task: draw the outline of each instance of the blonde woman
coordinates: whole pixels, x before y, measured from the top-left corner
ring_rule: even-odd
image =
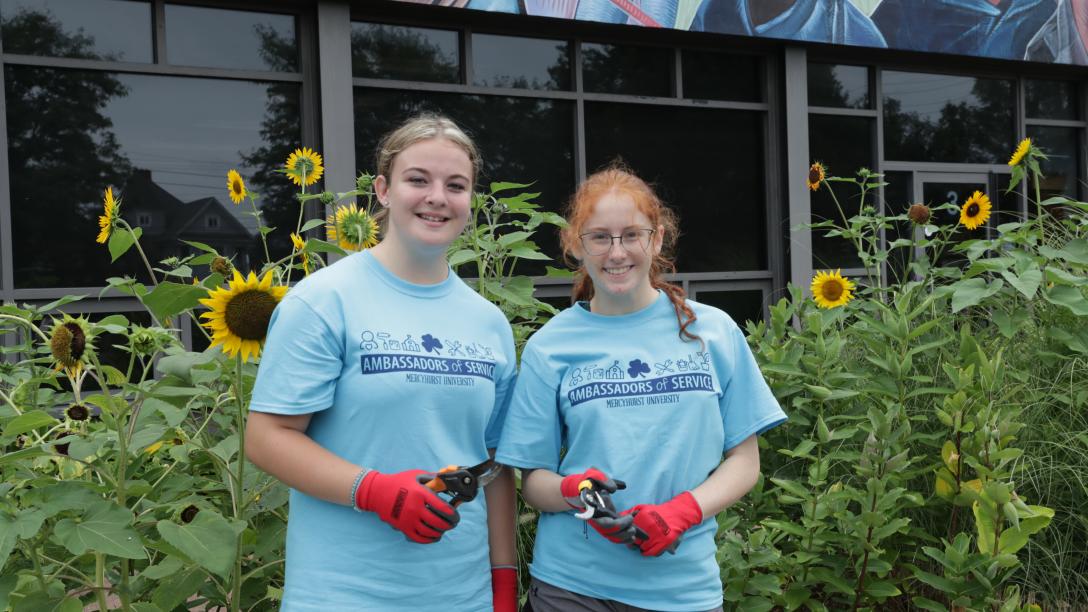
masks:
[[[462,282],[449,267],[444,253],[468,222],[474,182],[480,162],[475,144],[451,120],[428,114],[413,118],[386,136],[379,147],[374,188],[383,210],[384,239],[372,248],[347,257],[305,278],[289,292],[274,313],[253,395],[247,430],[247,454],[252,462],[291,487],[286,560],[286,580],[282,611],[377,610],[511,611],[516,606],[513,480],[505,471],[474,500],[456,507],[423,485],[434,472],[447,465],[473,466],[486,462],[498,439],[516,368],[512,331],[503,314]],[[472,357],[457,347],[474,347]]]

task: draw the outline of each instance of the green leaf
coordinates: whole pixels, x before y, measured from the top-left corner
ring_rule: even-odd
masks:
[[[528,239],[532,234],[532,232],[518,231],[514,231],[499,237],[498,244],[502,247],[508,247],[518,242]]]
[[[333,253],[343,256],[348,256],[350,253],[339,246],[323,240],[315,238],[312,238],[307,241],[307,248],[310,252]]]
[[[140,536],[130,525],[134,515],[126,509],[106,501],[100,501],[91,507],[85,516],[79,519],[70,518],[59,521],[54,528],[54,533],[63,545],[73,554],[81,555],[90,550],[129,559],[144,559],[146,555]]]
[[[552,260],[552,257],[540,251],[534,246],[530,246],[528,244],[516,245],[510,248],[509,255],[520,259],[535,260],[539,260],[543,261]]]
[[[181,240],[183,243],[205,252],[213,254],[218,255],[218,251],[212,247],[206,244],[200,242],[194,241]]]
[[[193,367],[214,361],[216,357],[216,353],[204,352],[192,352],[186,351],[162,357],[156,364],[156,369],[161,373],[178,377],[186,382],[191,382],[192,376],[191,371]]]
[[[448,262],[451,267],[455,267],[476,259],[476,252],[470,249],[462,249],[457,251],[448,257]]]
[[[199,300],[208,297],[209,290],[199,285],[176,283],[167,281],[159,284],[147,295],[142,299],[145,306],[161,321],[180,313],[200,306]]]
[[[16,543],[18,536],[15,521],[6,515],[0,512],[0,570],[2,570]]]
[[[1060,286],[1055,286],[1042,293],[1046,300],[1054,304],[1066,307],[1075,314],[1079,316],[1088,316],[1088,300],[1086,300],[1080,288],[1062,285]]]
[[[1039,253],[1051,259],[1060,259],[1071,263],[1075,263],[1083,265],[1088,265],[1088,240],[1081,238],[1070,240],[1063,248],[1057,250],[1050,247],[1044,246],[1039,247]]]
[[[551,266],[545,266],[546,272],[545,276],[549,278],[571,278],[574,274],[572,270],[556,268]]]
[[[114,262],[135,244],[142,234],[142,229],[138,227],[130,231],[126,229],[116,228],[112,230],[108,240],[108,249],[111,255],[111,262]]]
[[[867,594],[881,600],[886,598],[898,596],[901,592],[892,582],[884,580],[877,580],[866,583],[864,589]]]
[[[158,531],[169,544],[173,546],[206,569],[226,579],[230,574],[235,558],[237,535],[228,521],[213,510],[202,510],[190,524],[181,525],[165,519],[157,523]]]
[[[490,184],[490,190],[492,194],[502,191],[513,189],[521,189],[529,187],[534,183],[529,183],[525,184],[509,182],[494,182]]]
[[[1042,281],[1042,271],[1036,266],[1035,266],[1018,275],[1008,270],[1001,270],[1002,277],[1027,298],[1032,300]]]
[[[178,572],[159,583],[152,595],[152,602],[162,610],[174,610],[193,594],[198,592],[200,588],[208,579],[207,574],[198,568],[190,568],[187,570]]]
[[[43,410],[32,410],[16,417],[7,423],[3,431],[4,437],[14,437],[35,430],[53,426],[59,422]]]
[[[323,225],[326,221],[323,219],[310,219],[303,224],[300,229],[298,233],[301,235],[308,231]]]
[[[981,301],[999,292],[1004,282],[996,278],[988,286],[983,278],[972,278],[959,281],[952,285],[953,290],[952,305],[952,312],[955,313],[969,307],[978,305]]]
[[[165,422],[168,427],[175,427],[183,421],[187,413],[185,409],[176,407],[170,403],[151,397],[147,397],[143,403],[143,410],[148,410],[156,412],[162,416]]]
[[[18,574],[10,574],[8,575],[0,575],[0,609],[7,610],[10,602],[10,594],[15,588],[19,579]],[[0,560],[0,570],[3,566],[3,562]]]

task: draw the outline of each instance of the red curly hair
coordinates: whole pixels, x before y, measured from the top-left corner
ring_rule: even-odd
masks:
[[[675,213],[664,204],[649,185],[621,163],[614,163],[588,177],[583,181],[569,202],[566,213],[568,225],[561,231],[561,245],[567,259],[578,268],[572,295],[576,301],[591,300],[594,294],[593,282],[576,256],[585,223],[593,213],[595,204],[607,194],[615,192],[630,197],[635,203],[638,209],[648,220],[652,228],[662,227],[662,249],[652,260],[649,273],[650,286],[665,292],[672,304],[676,313],[680,337],[686,340],[699,340],[698,336],[687,329],[696,320],[696,316],[686,301],[686,294],[682,288],[664,280],[664,274],[676,272],[672,254],[676,243],[678,231],[678,221]]]

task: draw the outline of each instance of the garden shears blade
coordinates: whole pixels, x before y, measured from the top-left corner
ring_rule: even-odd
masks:
[[[452,465],[447,466],[431,476],[425,484],[428,488],[437,493],[445,493],[451,497],[451,505],[455,507],[461,503],[471,501],[476,497],[480,489],[488,484],[500,474],[503,466],[489,459],[479,464],[471,467]]]
[[[575,513],[576,517],[587,521],[602,518],[617,519],[620,515],[611,499],[611,494],[592,479],[587,479],[579,482],[579,497],[586,510]],[[649,535],[639,527],[634,526],[636,542],[640,540],[645,541]],[[681,538],[677,538],[665,551],[671,554],[675,554]],[[618,480],[613,480],[618,491],[626,488],[625,482]],[[638,550],[638,544],[634,543],[631,547]]]

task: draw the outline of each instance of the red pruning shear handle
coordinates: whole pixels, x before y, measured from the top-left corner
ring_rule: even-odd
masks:
[[[502,466],[489,459],[472,467],[449,465],[443,468],[436,473],[422,476],[420,478],[430,478],[423,484],[428,488],[437,493],[443,493],[449,496],[451,500],[451,506],[456,507],[462,503],[471,501],[475,499],[480,489],[490,483],[501,472]]]

